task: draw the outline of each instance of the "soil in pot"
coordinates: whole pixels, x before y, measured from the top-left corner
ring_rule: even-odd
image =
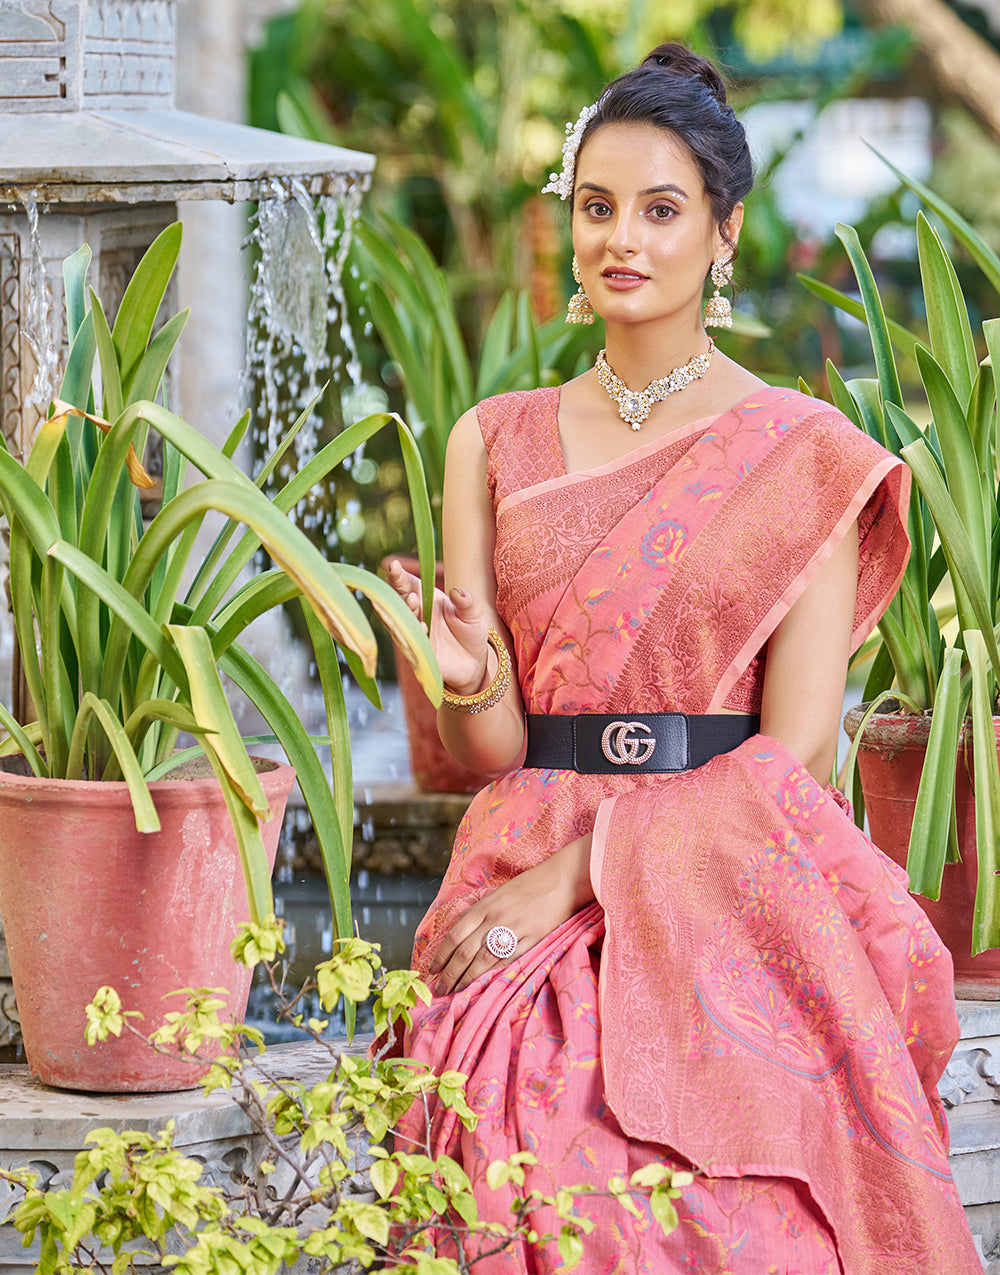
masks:
[[[27,1059],[34,1076],[48,1085],[102,1092],[161,1091],[195,1087],[206,1068],[158,1052],[127,1031],[92,1048],[85,1043],[85,1008],[101,985],[114,987],[126,1008],[142,1011],[141,1029],[151,1033],[184,999],[168,995],[184,987],[224,988],[228,1015],[238,1022],[244,1015],[252,971],[233,962],[228,946],[248,912],[242,869],[226,806],[216,779],[195,774],[185,779],[157,781],[150,785],[162,826],[160,833],[138,834],[126,784],[35,779],[0,771],[0,902]],[[261,831],[273,865],[286,801],[295,778],[288,766],[264,760],[257,765],[272,814]]]

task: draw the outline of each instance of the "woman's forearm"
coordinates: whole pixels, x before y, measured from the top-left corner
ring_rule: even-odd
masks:
[[[522,761],[525,745],[524,714],[516,682],[513,678],[503,698],[491,708],[475,713],[463,712],[442,701],[437,719],[439,735],[449,753],[458,761],[472,770],[489,778],[494,778],[506,773]],[[473,696],[489,688],[498,674],[498,660],[495,652],[489,647],[484,670],[475,686],[446,688],[464,696]]]

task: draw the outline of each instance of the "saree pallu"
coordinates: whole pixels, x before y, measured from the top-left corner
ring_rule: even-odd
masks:
[[[418,931],[413,960],[424,973],[441,938],[470,903],[588,830],[594,832],[591,871],[596,901],[508,964],[416,1014],[403,1051],[434,1068],[462,1071],[479,1125],[467,1132],[446,1109],[408,1113],[403,1134],[460,1160],[476,1187],[481,1216],[506,1222],[513,1194],[485,1186],[489,1161],[526,1149],[537,1157],[526,1186],[547,1193],[584,1183],[595,1189],[654,1160],[696,1172],[678,1203],[679,1226],[665,1238],[645,1207],[634,1218],[603,1198],[582,1198],[581,1210],[594,1224],[580,1269],[591,1275],[686,1272],[964,1275],[981,1269],[948,1168],[945,1125],[935,1087],[957,1037],[949,957],[906,889],[905,877],[852,824],[837,793],[821,789],[801,764],[774,740],[759,736],[692,772],[634,777],[517,769],[478,794],[463,822],[441,892]],[[853,646],[863,641],[893,594],[905,564],[907,476],[900,464],[826,405],[792,392],[763,390],[718,419],[694,423],[601,469],[568,475],[558,445],[558,390],[487,399],[479,408],[497,520],[498,608],[513,637],[525,707],[535,713],[758,710],[769,637],[855,520],[859,528],[859,575]],[[518,1244],[476,1265],[486,1275],[559,1269],[556,1246]],[[560,1229],[552,1214],[541,1208],[531,1222],[540,1233]]]

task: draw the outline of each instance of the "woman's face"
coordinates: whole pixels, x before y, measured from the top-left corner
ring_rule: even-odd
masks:
[[[614,123],[602,125],[586,141],[578,156],[572,218],[573,244],[585,290],[596,312],[610,322],[636,323],[687,317],[699,324],[704,283],[714,259],[732,255],[714,219],[698,166],[682,142],[673,134],[649,124]],[[742,219],[742,205],[737,205],[727,229],[735,242]]]

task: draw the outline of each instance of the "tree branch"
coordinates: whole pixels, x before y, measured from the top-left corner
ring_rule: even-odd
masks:
[[[996,90],[1000,81],[1000,57],[990,44],[964,23],[943,0],[855,0],[855,6],[861,15],[879,25],[898,25],[912,33],[928,65],[934,82],[942,96],[958,100],[1000,142],[1000,96]]]

